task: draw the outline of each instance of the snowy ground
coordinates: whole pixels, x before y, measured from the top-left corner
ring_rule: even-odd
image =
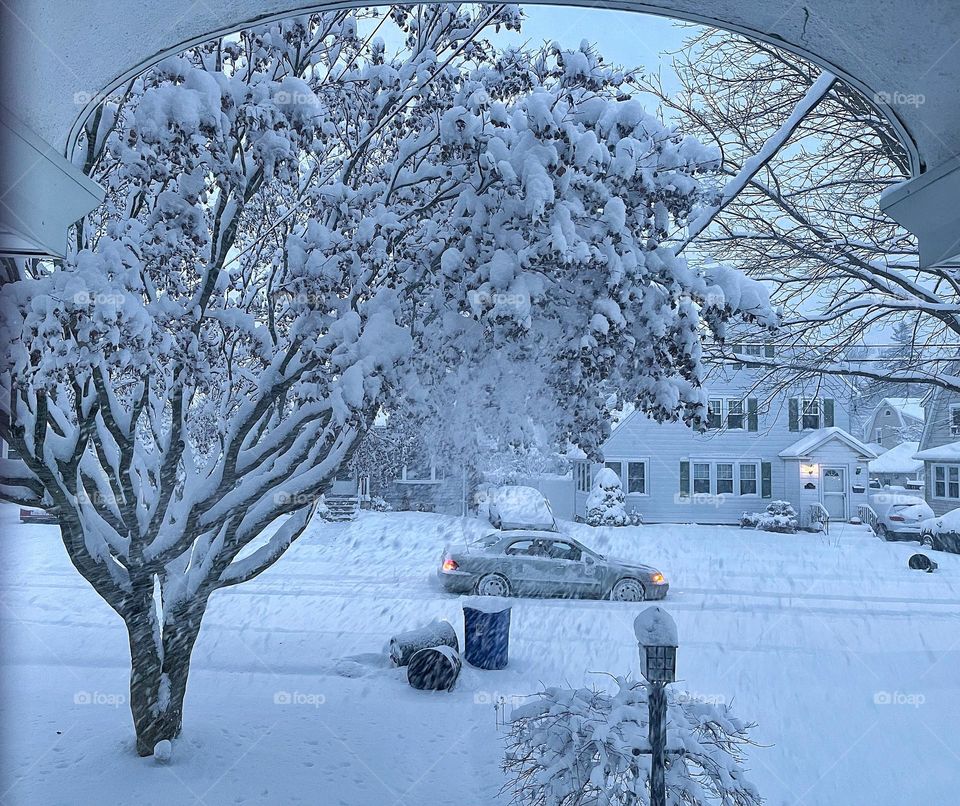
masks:
[[[352,524],[319,524],[274,568],[252,583],[222,593],[212,602],[198,646],[187,701],[185,731],[167,767],[134,756],[127,696],[127,647],[121,623],[69,565],[54,526],[18,526],[15,508],[0,504],[3,554],[0,587],[3,719],[0,740],[0,804],[191,804],[291,803],[484,806],[498,802],[502,737],[491,702],[550,684],[604,683],[598,672],[638,671],[631,621],[639,605],[606,602],[516,601],[509,669],[484,673],[466,666],[452,694],[414,692],[406,686],[402,670],[387,669],[378,654],[390,634],[440,616],[459,623],[459,600],[438,590],[430,578],[444,544],[485,529],[479,522],[425,514],[366,514]],[[681,686],[700,696],[733,701],[738,715],[759,722],[749,767],[768,803],[837,806],[958,803],[960,755],[960,556],[936,554],[941,570],[931,575],[906,570],[906,558],[917,546],[881,543],[862,527],[840,526],[830,536],[761,534],[725,527],[666,526],[614,529],[571,527],[578,538],[601,551],[656,564],[673,584],[666,604],[679,623]]]

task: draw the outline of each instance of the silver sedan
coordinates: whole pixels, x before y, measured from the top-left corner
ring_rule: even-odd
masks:
[[[591,550],[572,538],[550,531],[511,530],[495,533],[470,544],[445,548],[437,574],[445,588],[452,593],[500,596],[546,596],[570,598],[608,598],[619,601],[636,601],[664,599],[669,586],[661,572],[647,565],[628,563],[607,558]]]

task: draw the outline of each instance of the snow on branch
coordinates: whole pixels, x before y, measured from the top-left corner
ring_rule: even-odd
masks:
[[[837,77],[825,70],[810,87],[802,98],[796,105],[788,118],[777,131],[772,134],[757,153],[743,162],[741,169],[725,186],[718,201],[714,204],[702,210],[696,219],[689,224],[687,237],[674,251],[679,254],[708,227],[714,219],[750,182],[787,142],[805,118],[828,93]]]

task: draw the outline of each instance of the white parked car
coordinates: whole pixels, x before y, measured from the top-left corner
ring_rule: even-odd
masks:
[[[878,536],[885,540],[920,540],[922,524],[925,520],[934,517],[933,511],[923,498],[910,493],[902,487],[886,487],[883,492],[870,496],[870,504],[876,515],[876,522],[871,524]]]
[[[506,485],[494,489],[491,493],[488,509],[488,518],[491,524],[500,530],[515,530],[520,529],[556,532],[558,528],[549,503],[542,493],[533,487],[513,485]]]

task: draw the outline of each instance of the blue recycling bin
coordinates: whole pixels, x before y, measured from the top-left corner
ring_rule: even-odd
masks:
[[[507,602],[499,602],[492,599],[482,601],[474,605],[464,604],[464,658],[473,666],[487,670],[498,670],[507,667],[511,610],[511,605]]]

